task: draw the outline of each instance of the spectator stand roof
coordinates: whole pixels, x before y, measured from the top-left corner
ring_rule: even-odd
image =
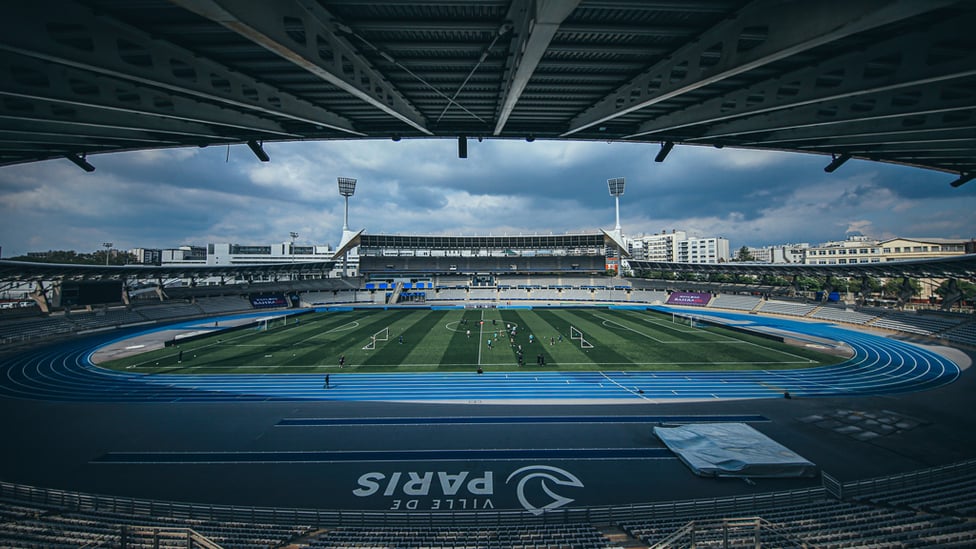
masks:
[[[264,159],[263,142],[318,139],[458,137],[460,154],[468,138],[565,139],[663,143],[662,160],[672,143],[788,150],[833,155],[836,166],[852,157],[949,171],[960,185],[976,172],[976,32],[976,3],[959,0],[824,0],[813,2],[718,0],[485,0],[405,2],[386,0],[287,0],[279,2],[220,0],[39,0],[6,4],[0,29],[0,165],[66,157],[89,169],[86,155],[125,150],[248,143]]]
[[[0,260],[0,282],[72,280],[201,278],[222,276],[230,278],[240,276],[310,275],[325,276],[335,266],[335,262],[304,262],[254,265],[192,266],[109,266],[53,264]],[[697,264],[629,260],[629,264],[634,270],[788,276],[889,277],[956,278],[976,280],[976,253],[959,256],[924,260],[842,265],[767,264],[741,263]]]
[[[976,279],[976,253],[957,256],[933,259],[838,265],[776,264],[768,264],[737,262],[710,264],[676,263],[648,261],[629,261],[630,268],[636,270],[676,272],[716,273],[751,275],[768,275],[790,277],[794,276],[881,277],[943,278]]]
[[[212,277],[225,277],[272,276],[283,275],[291,277],[300,277],[304,275],[327,276],[336,263],[331,261],[323,262],[302,262],[269,264],[201,265],[170,265],[162,266],[140,265],[112,266],[41,263],[4,260],[0,260],[0,282],[22,282],[43,281],[128,279],[145,280],[178,278],[197,279]]]

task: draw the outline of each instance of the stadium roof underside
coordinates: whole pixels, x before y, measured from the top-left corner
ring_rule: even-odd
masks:
[[[643,270],[652,271],[738,274],[760,276],[765,275],[789,277],[796,276],[822,277],[826,276],[847,277],[886,277],[939,278],[976,279],[976,253],[957,256],[924,260],[898,261],[841,265],[771,264],[739,263],[700,264],[628,260],[629,266],[636,271]]]
[[[247,143],[262,158],[264,143],[289,140],[440,137],[459,138],[459,155],[471,138],[562,139],[661,142],[664,156],[672,143],[788,150],[834,155],[836,164],[852,157],[911,165],[960,174],[954,183],[963,184],[976,169],[976,2],[941,0],[819,0],[815,2],[760,0],[430,0],[418,3],[389,0],[286,0],[270,2],[239,0],[36,0],[6,3],[0,27],[0,165],[64,157],[90,169],[86,155],[126,150]]]
[[[141,265],[115,266],[56,264],[0,260],[0,281],[6,282],[27,281],[131,279],[147,280],[181,278],[190,279],[201,279],[211,277],[224,277],[228,279],[253,276],[277,276],[300,277],[306,275],[320,277],[327,277],[336,264],[332,261],[322,262],[301,262],[289,263],[209,266],[205,265],[187,265],[147,266]]]

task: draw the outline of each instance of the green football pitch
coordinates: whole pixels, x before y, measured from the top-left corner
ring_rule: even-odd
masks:
[[[546,370],[576,371],[625,370],[728,370],[805,368],[838,363],[841,357],[715,326],[689,325],[689,321],[652,311],[587,308],[528,309],[366,310],[314,313],[270,321],[267,326],[224,331],[173,346],[99,364],[112,369],[145,373],[319,373],[339,370],[340,357],[345,357],[342,372],[429,372],[471,371],[481,366],[485,371]],[[518,349],[522,350],[523,364],[518,363]]]

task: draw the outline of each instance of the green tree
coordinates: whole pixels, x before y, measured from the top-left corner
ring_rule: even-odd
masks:
[[[957,285],[964,299],[969,300],[976,298],[976,284],[963,280],[957,280]],[[946,279],[933,291],[942,298],[944,298],[947,292],[950,281]]]
[[[736,261],[745,262],[752,261],[756,260],[747,246],[743,245],[738,251]]]
[[[906,278],[900,277],[893,278],[889,278],[883,285],[883,290],[886,295],[893,296],[897,296],[901,295],[902,289],[905,283]],[[908,283],[911,289],[913,296],[921,293],[921,285],[916,279],[908,278]]]

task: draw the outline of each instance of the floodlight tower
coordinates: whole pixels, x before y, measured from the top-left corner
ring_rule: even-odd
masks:
[[[619,197],[624,194],[625,182],[625,177],[612,178],[607,180],[610,195],[615,198],[616,216],[616,222],[614,234],[617,245],[617,259],[616,268],[617,276],[620,275],[622,268],[622,249],[620,243],[622,239],[622,230],[620,222],[620,216]]]
[[[348,211],[349,197],[353,196],[355,192],[355,188],[357,183],[357,179],[353,178],[338,177],[338,182],[339,194],[345,198],[345,210],[343,231],[348,231]]]
[[[110,252],[111,248],[115,245],[111,242],[104,242],[103,241],[102,246],[106,248],[106,266],[110,265],[109,264],[109,260]]]
[[[621,231],[619,201],[619,197],[624,194],[625,182],[625,178],[623,177],[608,179],[607,181],[610,195],[615,198],[616,208],[616,219],[615,232],[619,235]]]
[[[339,194],[345,198],[345,209],[343,229],[343,236],[339,247],[344,247],[347,242],[352,236],[348,226],[348,211],[349,197],[354,196],[357,179],[353,178],[338,177],[338,182]],[[342,277],[348,276],[347,269],[347,261],[348,251],[343,253],[343,260]]]

